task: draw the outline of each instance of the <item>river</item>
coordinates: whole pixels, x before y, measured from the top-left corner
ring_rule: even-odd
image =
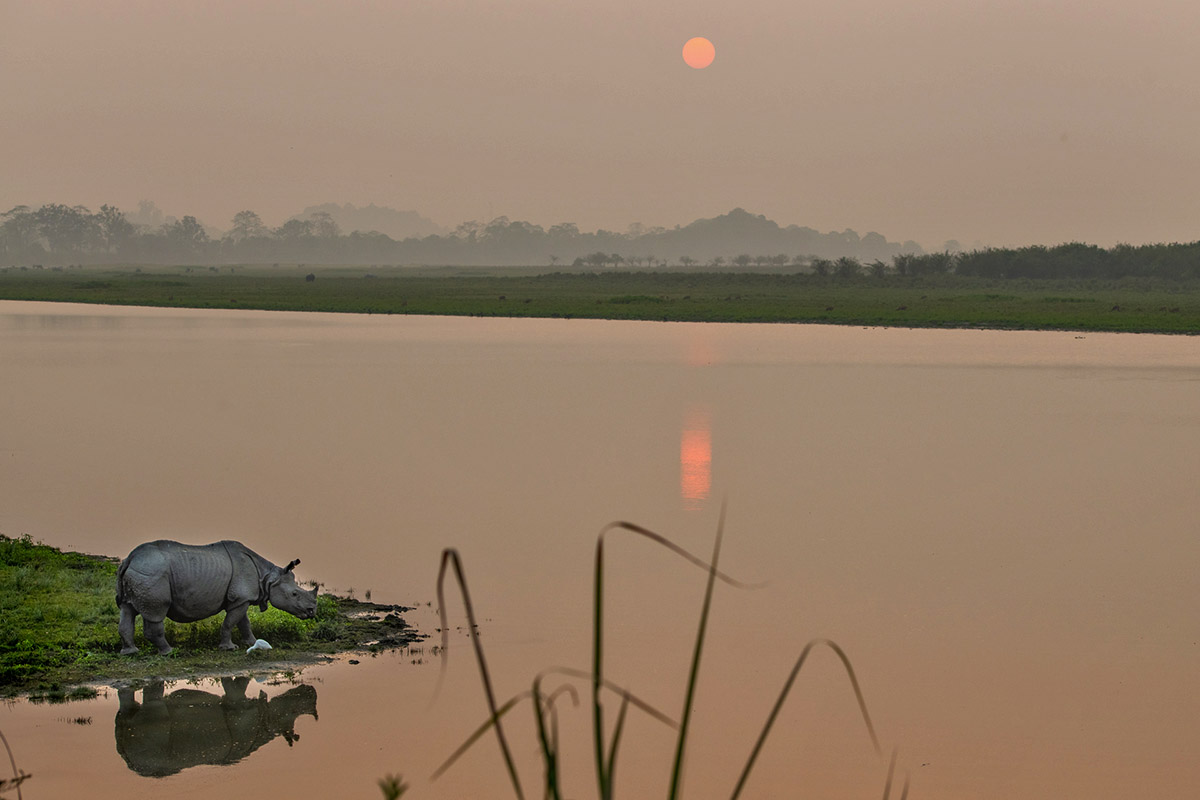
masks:
[[[894,746],[898,787],[907,774],[912,798],[1191,798],[1200,782],[1200,615],[1200,490],[1200,348],[1194,338],[1146,335],[375,316],[133,308],[0,302],[0,533],[120,557],[145,539],[241,540],[278,564],[300,557],[299,578],[417,608],[409,622],[435,634],[435,577],[443,547],[461,551],[499,696],[524,692],[540,669],[558,665],[590,669],[591,593],[596,534],[609,522],[628,519],[707,557],[725,504],[722,570],[759,588],[717,587],[694,706],[683,790],[687,798],[728,797],[768,711],[803,645],[815,636],[834,639],[852,660],[884,751],[875,753],[838,659],[819,649],[801,674],[742,796],[880,797]],[[451,600],[451,653],[441,693],[432,647],[308,668],[296,678],[316,699],[287,685],[169,684],[178,708],[203,709],[220,700],[288,723],[227,747],[232,765],[199,755],[162,778],[138,772],[122,718],[118,692],[67,706],[6,703],[0,723],[28,780],[23,797],[379,797],[376,779],[398,772],[413,788],[404,798],[513,797],[495,740],[484,739],[436,783],[428,776],[487,716],[457,598]],[[707,573],[622,530],[606,536],[606,675],[678,719]],[[617,767],[617,797],[665,796],[675,735],[663,724],[631,710]],[[579,684],[581,707],[559,698],[567,797],[595,796],[587,686]],[[528,706],[510,716],[510,732],[527,796],[540,796],[541,765]],[[183,717],[180,730],[209,730],[199,716]],[[608,698],[610,731],[619,703]]]

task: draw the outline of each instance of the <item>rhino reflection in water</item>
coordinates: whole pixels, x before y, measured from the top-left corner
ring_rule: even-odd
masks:
[[[226,765],[236,763],[278,736],[283,736],[290,746],[300,736],[294,732],[295,720],[306,713],[317,719],[315,687],[303,684],[269,700],[261,690],[257,698],[246,698],[249,677],[221,678],[224,696],[190,688],[178,689],[164,696],[164,682],[158,681],[145,687],[140,705],[135,699],[133,689],[119,689],[119,707],[115,720],[116,749],[132,770],[144,776],[163,777],[197,765]]]

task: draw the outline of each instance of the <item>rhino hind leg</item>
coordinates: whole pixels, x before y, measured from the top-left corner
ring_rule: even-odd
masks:
[[[122,645],[121,654],[126,655],[136,654],[138,650],[134,643],[134,625],[137,612],[130,603],[122,603],[120,611],[120,618],[118,629]]]

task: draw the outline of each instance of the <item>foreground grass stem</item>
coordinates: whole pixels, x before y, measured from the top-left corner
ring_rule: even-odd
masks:
[[[448,548],[443,551],[437,582],[437,593],[442,633],[442,653],[448,654],[448,626],[444,587],[444,581],[448,568],[452,567],[460,588],[469,626],[469,635],[473,644],[489,710],[491,714],[498,741],[515,793],[520,800],[525,800],[515,764],[500,721],[500,714],[496,702],[490,674],[479,638],[478,629],[459,554],[454,548]],[[445,671],[448,660],[445,654],[442,660],[442,676]]]

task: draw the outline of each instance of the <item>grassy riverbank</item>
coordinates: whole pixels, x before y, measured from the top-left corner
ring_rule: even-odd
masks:
[[[141,638],[139,622],[136,640],[142,652],[134,656],[119,656],[118,613],[114,595],[118,559],[63,551],[23,538],[0,537],[0,694],[30,693],[69,697],[67,687],[85,682],[127,680],[151,677],[174,678],[220,672],[227,674],[254,667],[269,669],[347,651],[405,646],[423,638],[400,617],[407,609],[321,594],[316,619],[302,620],[272,607],[265,612],[249,611],[254,634],[270,642],[274,649],[247,654],[243,648],[228,652],[216,650],[221,615],[192,624],[167,623],[167,638],[177,649],[163,657]]]
[[[559,272],[548,274],[538,269],[264,266],[227,267],[95,267],[43,269],[10,267],[0,270],[0,299],[57,301],[147,306],[480,316],[593,318],[631,320],[819,323],[913,327],[950,327],[1184,333],[1200,333],[1200,282],[1129,278],[1118,280],[987,279],[954,275],[861,277],[844,279],[807,274],[719,272]]]

